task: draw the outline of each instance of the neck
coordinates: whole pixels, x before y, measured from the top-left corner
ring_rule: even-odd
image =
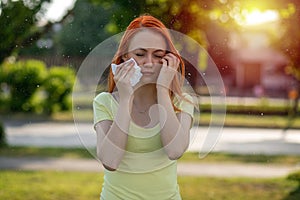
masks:
[[[156,103],[157,98],[157,94],[156,87],[154,84],[147,84],[149,85],[145,85],[138,88],[134,91],[134,101],[136,104],[143,105],[147,105]]]

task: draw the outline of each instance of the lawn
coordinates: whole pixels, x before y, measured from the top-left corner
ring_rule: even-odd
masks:
[[[220,116],[225,120],[224,122],[224,126],[231,127],[247,127],[252,128],[250,127],[257,128],[271,128],[288,129],[286,128],[300,129],[300,118],[299,116],[295,118],[291,119],[287,116],[283,115],[266,115],[262,114],[255,114],[257,115],[251,114],[248,115],[244,114],[226,114],[226,116]],[[195,119],[195,123],[203,126],[207,126],[210,122],[212,116],[208,113],[201,113],[200,116],[196,116]],[[214,117],[221,121],[218,117],[217,113]]]
[[[265,128],[278,128],[282,129],[289,128],[294,128],[300,129],[300,116],[295,117],[297,118],[291,119],[285,115],[265,115],[262,113],[260,114],[226,114],[225,116],[221,115],[215,114],[213,119],[218,123],[222,122],[223,117],[225,119],[224,126],[233,127],[244,127]],[[202,113],[199,115],[195,114],[194,119],[195,125],[206,126],[210,124],[211,120],[211,113]],[[73,116],[71,112],[64,113],[57,113],[52,116],[51,120],[60,121],[73,121]],[[92,121],[92,116],[91,111],[80,111],[80,113],[76,113],[76,121]]]
[[[195,152],[186,152],[179,160],[179,162],[209,162],[232,163],[251,163],[287,165],[295,165],[299,164],[300,160],[300,155],[266,155],[256,154],[247,155],[224,153],[212,153],[208,154],[205,158],[199,159],[199,154]],[[93,159],[93,157],[86,149],[82,148],[73,148],[51,147],[38,147],[16,146],[11,146],[7,147],[0,147],[0,156],[17,157],[49,157],[72,158],[89,158]]]
[[[103,177],[103,173],[85,172],[45,171],[22,171],[0,170],[0,199],[19,200],[76,200],[99,199]],[[273,179],[241,178],[225,178],[203,177],[181,176],[178,179],[183,200],[288,200],[296,200],[300,199],[300,189],[296,183],[286,179],[285,177]],[[220,153],[211,153],[203,159],[199,159],[197,153],[186,152],[179,162],[217,162],[224,163],[228,162],[274,164],[294,165],[299,164],[300,156],[294,155],[278,155],[274,156],[260,155],[243,155]],[[17,157],[50,157],[73,158],[93,158],[86,149],[78,148],[52,148],[20,147],[6,147],[0,148],[0,156]],[[284,128],[288,126],[295,128],[300,128],[300,117],[296,118],[293,123],[289,123],[287,116],[253,115],[236,115],[230,114],[226,116],[225,126],[232,126],[258,127],[277,128]],[[73,121],[72,112],[55,114],[50,118],[47,117],[15,115],[12,119],[21,120],[40,120]],[[202,113],[199,119],[201,125],[208,125],[210,118],[210,114]],[[90,118],[90,112],[83,112],[81,116],[83,121]]]
[[[103,173],[80,172],[46,171],[0,171],[0,199],[19,200],[34,200],[38,199],[45,200],[76,200],[99,199],[99,194],[101,191],[101,187],[103,180]],[[296,184],[284,178],[278,179],[224,178],[196,177],[185,176],[178,179],[183,200],[197,200],[201,199],[206,200],[267,200],[295,200],[300,198],[300,194]]]
[[[202,113],[195,113],[194,120],[194,125],[207,126],[211,123],[211,119],[216,124],[220,124],[229,127],[269,128],[274,128],[285,129],[289,128],[296,129],[300,129],[300,115],[292,119],[286,115],[267,115],[263,113],[257,114],[232,114],[228,113],[223,115],[216,114],[212,115],[209,113],[206,112]],[[0,115],[0,121],[8,121],[12,120],[17,121],[45,121],[68,122],[74,122],[74,116],[77,123],[78,122],[93,122],[93,114],[92,110],[85,109],[83,110],[74,112],[63,112],[55,113],[51,116],[40,115],[36,114],[27,114],[17,113],[19,114],[12,113],[8,115]]]

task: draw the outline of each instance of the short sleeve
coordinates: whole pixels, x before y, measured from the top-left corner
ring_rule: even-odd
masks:
[[[105,120],[113,120],[112,107],[112,100],[109,93],[103,92],[105,93],[101,93],[94,98],[93,103],[94,122],[94,125],[99,122]]]
[[[192,117],[192,121],[194,118],[194,102],[192,96],[189,95],[184,93],[182,97],[181,96],[179,101],[178,98],[175,102],[175,106],[179,109],[182,111],[180,112],[184,112],[188,114]]]

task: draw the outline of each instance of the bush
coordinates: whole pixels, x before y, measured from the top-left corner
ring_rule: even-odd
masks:
[[[34,110],[34,105],[31,101],[36,90],[40,87],[44,80],[46,75],[46,66],[43,62],[35,60],[29,60],[25,61],[21,61],[14,63],[4,63],[1,68],[1,86],[6,85],[9,91],[8,102],[7,100],[10,110],[10,111],[17,112],[30,112]]]
[[[297,172],[294,172],[288,175],[287,179],[293,181],[297,182],[298,184],[298,188],[300,188],[300,171],[295,171]]]
[[[6,140],[6,138],[4,128],[1,122],[0,123],[0,147],[2,147],[7,145]]]
[[[67,67],[51,67],[48,71],[44,62],[36,60],[28,60],[26,61],[21,61],[14,63],[5,62],[0,68],[0,111],[5,113],[8,112],[34,112],[50,114],[57,111],[63,111],[70,110],[71,104],[70,94],[72,90],[75,79],[75,71]]]
[[[49,73],[43,84],[43,88],[44,88],[46,94],[46,98],[44,104],[44,109],[47,114],[51,114],[58,111],[64,111],[68,110],[72,107],[71,105],[70,94],[72,91],[73,86],[75,79],[75,72],[71,68],[63,67],[52,67],[49,71]]]

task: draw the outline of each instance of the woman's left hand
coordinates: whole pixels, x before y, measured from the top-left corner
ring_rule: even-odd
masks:
[[[157,86],[162,86],[168,88],[170,88],[171,83],[174,77],[178,72],[177,70],[179,66],[180,62],[179,58],[177,58],[174,54],[170,53],[167,53],[162,59],[162,67],[159,75],[157,81]]]

